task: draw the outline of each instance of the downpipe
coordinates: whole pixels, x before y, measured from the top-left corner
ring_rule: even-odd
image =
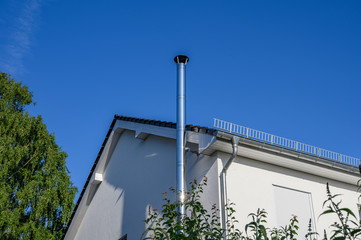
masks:
[[[226,163],[222,170],[220,175],[221,187],[221,204],[222,224],[222,228],[224,229],[224,233],[223,238],[226,239],[227,233],[227,227],[228,217],[226,208],[227,202],[227,193],[226,174],[228,169],[237,155],[238,151],[238,142],[240,141],[240,137],[233,136],[232,139],[232,154],[228,161]]]

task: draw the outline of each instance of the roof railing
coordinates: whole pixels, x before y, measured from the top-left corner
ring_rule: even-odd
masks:
[[[327,159],[340,163],[352,166],[358,167],[361,163],[361,159],[345,155],[324,149],[306,144],[285,138],[274,135],[253,129],[232,123],[218,119],[214,118],[214,127],[220,130],[239,135],[248,138],[260,141],[274,145],[282,147],[300,152]]]

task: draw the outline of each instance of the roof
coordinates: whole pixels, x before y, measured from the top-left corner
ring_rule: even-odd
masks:
[[[63,240],[65,237],[65,235],[73,219],[83,197],[85,193],[86,189],[90,182],[95,169],[100,158],[107,143],[111,133],[117,120],[124,121],[132,122],[150,125],[163,127],[176,129],[176,123],[164,121],[146,119],[140,118],[130,117],[118,115],[114,115],[114,117],[106,136],[100,149],[96,159],[91,169],[87,179],[83,188],[80,194],[76,204],[69,221],[64,231]],[[217,130],[205,127],[190,125],[186,125],[186,130],[189,131],[200,133],[213,135],[217,135]]]

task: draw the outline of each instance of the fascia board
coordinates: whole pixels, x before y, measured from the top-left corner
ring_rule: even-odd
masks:
[[[89,194],[90,189],[92,185],[93,184],[88,184],[88,185],[85,191],[78,208],[67,231],[64,239],[66,240],[70,239],[69,240],[75,239],[77,233],[83,218],[84,218],[86,212],[88,208],[88,205],[85,204],[86,202],[87,197]]]
[[[259,149],[249,146],[245,144],[240,144],[238,148],[238,156],[244,157],[250,159],[259,161],[283,167],[294,170],[332,179],[353,185],[357,185],[357,181],[359,180],[359,175],[356,171],[348,170],[344,169],[331,164],[327,164],[321,161],[317,161],[311,158],[307,159],[307,158],[295,155],[293,156],[287,154],[280,151],[278,152],[275,151],[273,152],[263,148],[260,145]],[[224,152],[230,154],[232,153],[232,147],[230,143],[222,140],[217,140],[211,147],[210,151],[219,151]]]
[[[64,240],[70,240],[75,238],[80,226],[83,219],[89,206],[88,198],[92,199],[95,193],[94,189],[97,189],[98,184],[92,184],[94,179],[96,179],[96,175],[99,174],[103,175],[106,165],[107,160],[109,161],[111,155],[115,148],[116,143],[123,131],[115,128],[114,126],[104,147],[104,149],[94,170],[90,181],[87,185],[84,193],[80,202],[77,210],[65,235]]]

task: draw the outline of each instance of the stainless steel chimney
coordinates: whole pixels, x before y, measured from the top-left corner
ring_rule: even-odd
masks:
[[[177,144],[176,175],[176,182],[177,200],[181,203],[178,210],[181,215],[185,215],[185,209],[184,205],[185,193],[186,192],[185,187],[185,73],[186,65],[190,59],[186,56],[182,55],[177,55],[174,59],[177,65]]]

